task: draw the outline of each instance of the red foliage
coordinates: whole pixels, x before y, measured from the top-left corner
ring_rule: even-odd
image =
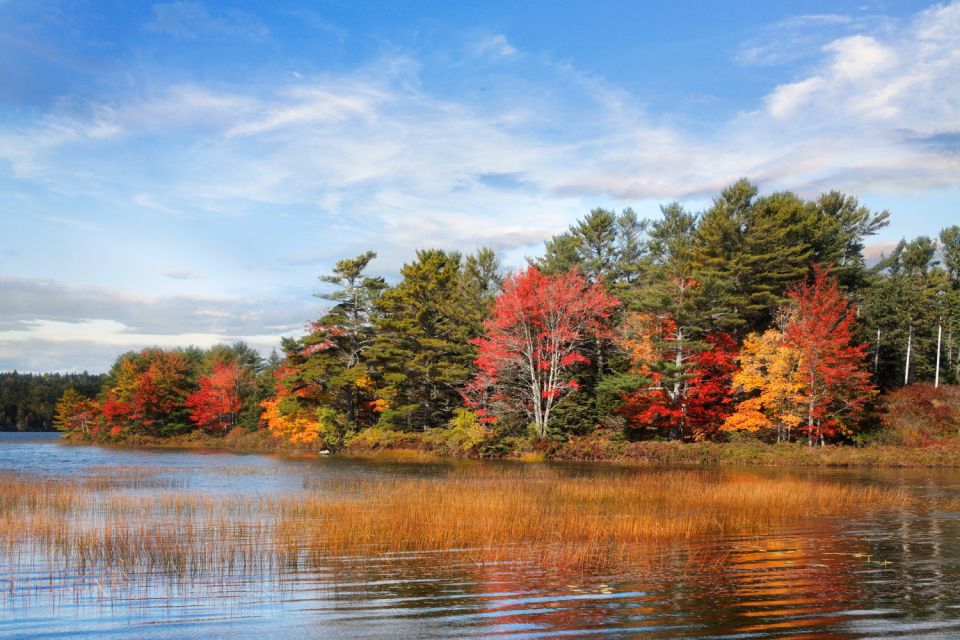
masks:
[[[705,340],[712,347],[695,355],[687,398],[687,426],[699,440],[711,435],[718,430],[733,409],[733,401],[732,378],[737,368],[738,346],[733,337],[726,333],[710,334]]]
[[[129,418],[151,429],[182,406],[187,394],[190,366],[185,356],[181,353],[156,350],[146,350],[140,354],[147,362],[146,367],[138,377],[136,386],[129,402],[130,411]]]
[[[884,398],[885,412],[882,417],[885,441],[892,444],[910,446],[927,446],[945,444],[960,434],[960,386],[942,385],[938,388],[928,384],[913,384],[891,392]]]
[[[218,363],[210,375],[200,378],[200,388],[188,396],[185,404],[191,410],[190,419],[199,426],[225,432],[234,426],[241,404],[240,392],[244,384],[243,370],[235,363]]]
[[[644,389],[626,396],[623,411],[630,423],[639,426],[652,426],[665,431],[675,428],[682,435],[689,433],[696,439],[701,440],[715,433],[733,409],[732,377],[737,368],[737,343],[728,333],[709,334],[705,340],[709,347],[691,356],[681,395],[674,398],[663,388]]]
[[[486,335],[474,341],[480,351],[475,362],[478,372],[465,391],[467,405],[479,409],[482,421],[502,411],[523,410],[534,421],[541,436],[545,435],[551,411],[560,397],[577,388],[571,379],[574,368],[590,362],[581,351],[588,340],[609,338],[608,316],[620,304],[616,298],[608,294],[600,284],[591,284],[575,271],[554,276],[542,274],[536,267],[530,267],[506,279],[503,291],[496,300],[490,317],[485,324]]]
[[[785,341],[800,352],[800,367],[808,409],[807,431],[810,442],[823,442],[825,436],[835,435],[838,430],[848,431],[859,418],[866,401],[876,392],[863,365],[867,346],[853,343],[856,319],[854,310],[840,289],[836,278],[831,277],[826,269],[815,265],[812,277],[789,291],[788,296],[795,305],[784,329]]]
[[[110,427],[121,425],[129,419],[132,410],[128,403],[120,402],[111,392],[101,405],[101,412]]]

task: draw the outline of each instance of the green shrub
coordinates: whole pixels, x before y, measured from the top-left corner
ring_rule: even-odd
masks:
[[[476,413],[467,409],[460,408],[455,411],[454,417],[450,421],[448,428],[433,430],[432,440],[440,450],[448,455],[461,456],[467,456],[476,453],[479,447],[488,437],[488,431],[480,421]]]
[[[334,451],[341,449],[344,444],[344,439],[346,435],[346,420],[345,416],[336,410],[330,407],[321,407],[316,410],[316,419],[319,426],[319,435],[327,449]]]

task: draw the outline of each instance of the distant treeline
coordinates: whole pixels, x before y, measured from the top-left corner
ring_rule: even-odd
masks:
[[[66,390],[73,389],[82,396],[93,397],[99,395],[104,376],[86,373],[71,374],[47,373],[43,374],[21,373],[15,372],[0,372],[0,431],[35,431],[52,430],[56,404]]]

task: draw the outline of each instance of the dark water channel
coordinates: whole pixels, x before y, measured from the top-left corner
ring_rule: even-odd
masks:
[[[926,512],[844,519],[812,519],[768,535],[735,536],[687,542],[652,552],[648,569],[586,575],[540,566],[459,561],[456,555],[400,554],[367,558],[350,572],[321,567],[210,576],[143,575],[120,581],[105,567],[65,574],[48,560],[0,559],[0,638],[258,638],[273,640],[317,638],[828,638],[960,638],[960,513]],[[169,486],[213,496],[245,494],[257,496],[303,491],[324,478],[436,473],[444,466],[189,452],[119,450],[65,446],[48,434],[0,434],[0,471],[79,479],[105,476],[116,470],[146,469]],[[936,496],[960,497],[960,473],[920,470],[737,470],[742,473],[820,476],[835,481],[880,484]],[[606,467],[569,467],[570,473],[604,474]],[[690,563],[693,555],[718,560]]]

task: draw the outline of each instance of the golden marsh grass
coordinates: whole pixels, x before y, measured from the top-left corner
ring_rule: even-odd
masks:
[[[167,487],[161,482],[131,480],[134,491],[117,488],[122,484],[108,479],[70,482],[19,475],[0,476],[0,543],[7,554],[4,563],[15,572],[17,562],[37,555],[71,571],[95,566],[186,575],[197,572],[262,571],[306,564],[319,568],[407,552],[456,554],[458,558],[479,563],[498,561],[540,562],[573,569],[613,567],[642,560],[652,548],[676,544],[690,538],[767,532],[806,519],[918,508],[917,499],[903,492],[871,486],[780,477],[769,478],[701,471],[624,472],[574,476],[546,467],[494,467],[466,465],[437,475],[330,480],[309,484],[304,492],[265,496],[221,496]]]

